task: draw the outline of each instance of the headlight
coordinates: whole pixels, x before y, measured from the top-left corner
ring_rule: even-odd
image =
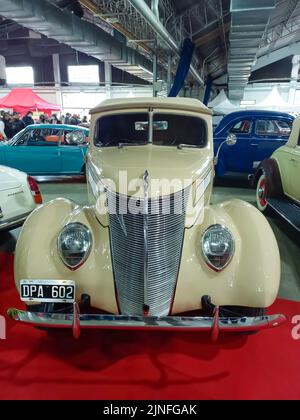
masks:
[[[71,223],[66,226],[63,229],[60,233],[58,239],[58,250],[61,258],[65,265],[74,270],[80,267],[87,259],[89,255],[91,249],[92,243],[92,237],[90,232],[87,227],[80,223]]]
[[[230,231],[224,227],[218,224],[212,226],[207,229],[203,236],[202,241],[202,251],[205,259],[208,265],[213,269],[217,271],[223,270],[230,262],[233,256],[235,247],[234,239]]]

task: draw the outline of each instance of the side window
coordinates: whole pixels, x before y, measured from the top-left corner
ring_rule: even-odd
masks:
[[[249,134],[251,131],[252,126],[252,122],[248,120],[241,120],[233,125],[233,126],[229,131],[229,133],[234,134]]]
[[[26,146],[31,135],[31,131],[28,131],[26,132],[16,141],[15,146]]]
[[[61,135],[61,130],[59,129],[47,128],[49,129],[43,129],[41,135],[42,133],[43,137],[47,143],[47,146],[51,146],[53,144],[58,145],[59,141],[60,143]]]
[[[61,145],[66,146],[73,146],[75,145],[71,143],[71,144],[66,141],[66,135],[69,133],[77,132],[82,130],[63,130],[61,136]],[[88,136],[87,136],[85,131],[82,132],[85,134],[85,142],[82,144],[87,144],[88,142]]]
[[[277,120],[273,122],[277,125],[279,129],[279,133],[280,135],[289,137],[291,133],[292,129],[292,121]]]
[[[268,136],[280,136],[289,137],[292,127],[292,122],[290,122],[282,120],[258,120],[256,124],[256,134],[261,135]]]
[[[59,133],[60,135],[60,130],[56,129],[51,129],[46,128],[42,129],[35,129],[30,131],[30,136],[27,143],[28,146],[56,146],[59,144],[60,138]]]

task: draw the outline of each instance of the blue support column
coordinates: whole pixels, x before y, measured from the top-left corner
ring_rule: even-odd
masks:
[[[206,85],[204,97],[203,103],[207,106],[209,102],[210,98],[211,92],[213,81],[211,78],[208,78]]]
[[[176,97],[184,85],[184,83],[189,71],[193,55],[195,44],[191,40],[187,38],[184,42],[182,51],[178,67],[173,86],[168,96],[171,97]]]

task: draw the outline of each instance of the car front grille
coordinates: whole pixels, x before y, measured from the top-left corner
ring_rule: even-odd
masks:
[[[189,191],[185,190],[166,197],[148,200],[148,210],[147,223],[143,213],[135,214],[130,213],[122,214],[130,202],[143,207],[145,202],[108,192],[109,222],[111,247],[114,276],[117,292],[118,301],[121,313],[125,315],[142,315],[146,298],[150,310],[148,315],[157,316],[164,316],[169,314],[175,290],[180,263],[184,232],[186,208],[186,203]],[[147,239],[145,242],[145,222],[148,227]],[[147,259],[147,269],[145,275],[145,259]],[[145,281],[147,293],[145,297]]]

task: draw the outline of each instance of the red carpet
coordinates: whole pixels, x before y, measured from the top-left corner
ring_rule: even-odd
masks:
[[[300,313],[300,303],[278,300],[272,309],[272,313],[285,313],[290,319],[286,325],[278,329],[263,332],[251,337],[229,335],[222,338],[215,344],[211,343],[206,335],[194,333],[160,333],[104,331],[85,331],[79,342],[73,340],[71,336],[62,331],[48,333],[8,321],[7,340],[0,340],[0,399],[212,399],[300,399],[300,341],[294,341],[291,336],[292,325],[291,318]],[[0,254],[0,314],[4,314],[8,307],[21,306],[12,284],[12,256]]]

